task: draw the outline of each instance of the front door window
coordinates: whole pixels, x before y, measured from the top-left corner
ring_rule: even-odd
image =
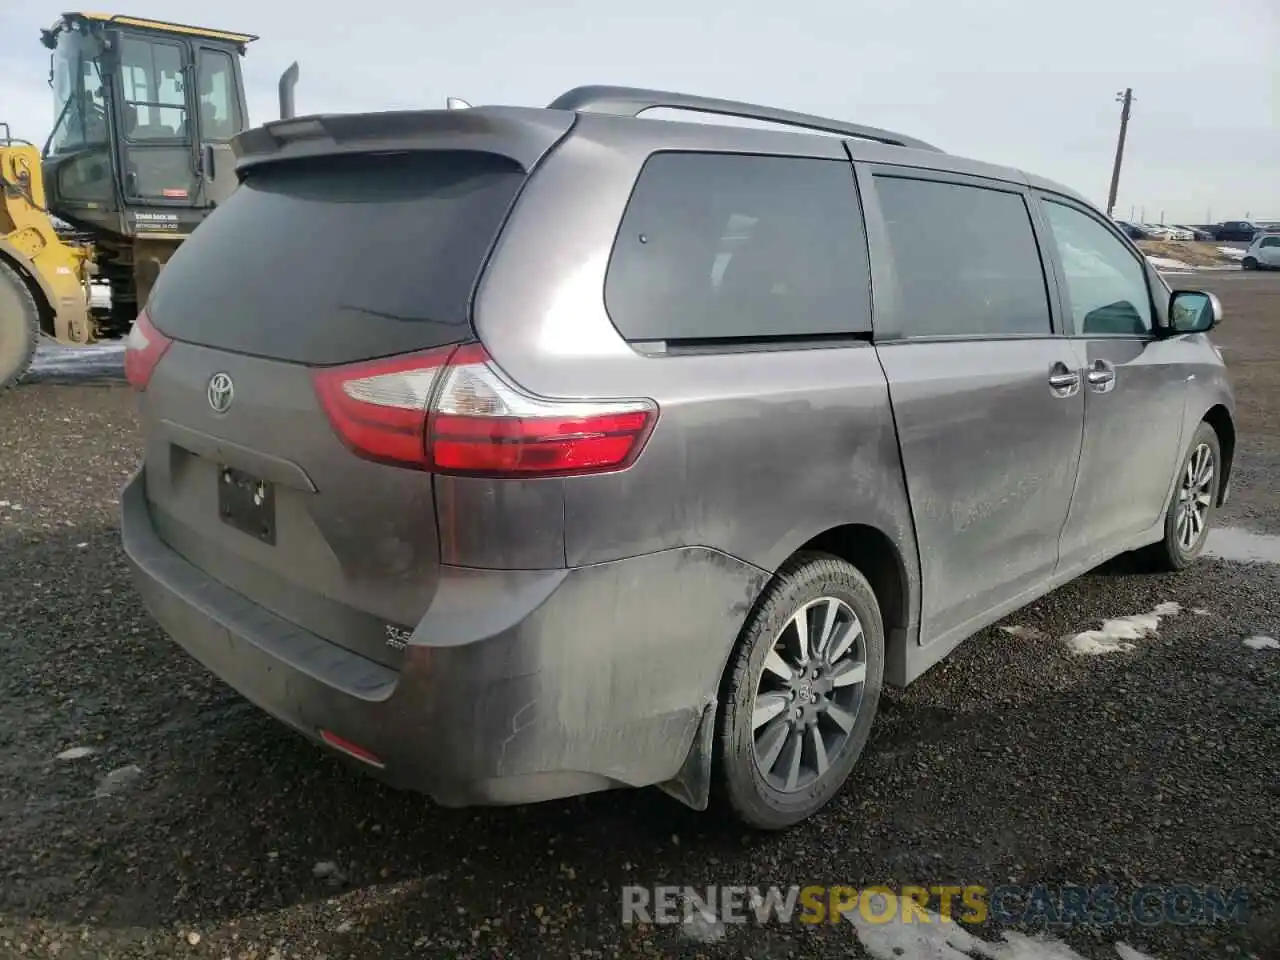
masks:
[[[1079,335],[1116,334],[1144,335],[1153,329],[1152,309],[1144,267],[1129,249],[1097,220],[1073,208],[1050,200],[1044,206],[1063,269],[1075,334]]]

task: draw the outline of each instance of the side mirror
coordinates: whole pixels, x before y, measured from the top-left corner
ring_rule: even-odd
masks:
[[[1170,331],[1175,334],[1195,333],[1206,332],[1216,326],[1222,319],[1222,308],[1219,300],[1214,294],[1203,291],[1180,290],[1172,292],[1169,308]]]

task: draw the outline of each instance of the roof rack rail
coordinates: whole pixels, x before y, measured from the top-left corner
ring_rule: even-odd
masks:
[[[883,129],[750,103],[672,92],[617,86],[591,85],[577,87],[562,94],[547,106],[551,109],[634,117],[647,110],[656,108],[675,109],[762,121],[826,132],[893,145],[943,153],[938,147],[912,137]]]

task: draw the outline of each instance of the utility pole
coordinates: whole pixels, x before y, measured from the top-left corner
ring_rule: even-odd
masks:
[[[1116,100],[1122,104],[1121,120],[1107,207],[1107,216],[1111,216],[1116,202],[1119,179],[1130,111],[1133,100],[1131,88],[1127,88],[1121,93],[1117,93]]]

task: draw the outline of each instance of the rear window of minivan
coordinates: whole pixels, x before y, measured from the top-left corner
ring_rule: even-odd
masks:
[[[313,364],[340,363],[434,347],[469,339],[471,296],[490,249],[526,176],[521,168],[506,157],[468,151],[434,151],[388,155],[340,156],[265,165],[256,169],[187,239],[162,271],[148,305],[148,315],[162,333],[182,341],[259,356]]]

